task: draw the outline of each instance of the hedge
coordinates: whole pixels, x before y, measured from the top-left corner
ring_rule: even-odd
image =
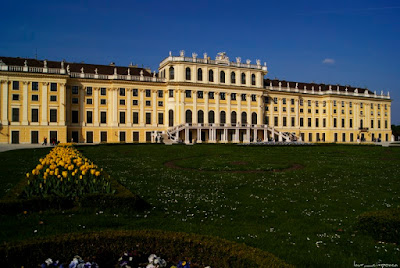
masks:
[[[115,267],[120,256],[128,250],[137,250],[146,254],[155,254],[165,259],[169,263],[177,263],[181,260],[186,260],[203,267],[208,265],[215,268],[258,267],[292,267],[270,253],[241,244],[214,237],[183,233],[169,232],[153,230],[119,231],[108,231],[73,234],[69,234],[55,237],[42,238],[34,240],[28,240],[18,244],[7,244],[0,246],[0,267],[35,267],[49,257],[68,263],[74,255],[79,255],[85,260],[95,261],[102,267]]]
[[[357,227],[358,229],[367,233],[377,240],[381,241],[399,243],[400,241],[400,208],[394,208],[385,210],[378,211],[368,212],[361,214],[358,218]]]
[[[12,189],[0,202],[0,214],[16,214],[25,211],[38,211],[50,209],[69,209],[77,206],[80,207],[93,207],[99,209],[139,210],[143,210],[149,208],[149,204],[138,196],[134,194],[114,179],[110,178],[111,188],[116,190],[115,194],[88,194],[73,200],[63,197],[34,198],[26,199],[20,198],[20,194],[26,185],[26,180],[23,180]]]

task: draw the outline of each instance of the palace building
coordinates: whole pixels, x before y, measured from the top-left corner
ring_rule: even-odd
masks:
[[[367,89],[348,86],[319,84],[266,79],[268,71],[266,64],[262,65],[259,59],[252,65],[250,59],[243,63],[239,57],[231,62],[225,53],[219,53],[214,61],[206,53],[201,59],[194,53],[188,58],[182,50],[179,56],[169,55],[160,63],[158,73],[135,66],[102,65],[6,57],[0,57],[0,143],[41,143],[45,137],[62,142],[98,143],[103,142],[134,142],[181,141],[185,143],[244,143],[274,140],[279,141],[332,142],[349,143],[356,142],[391,141],[391,100],[389,94],[373,92]]]

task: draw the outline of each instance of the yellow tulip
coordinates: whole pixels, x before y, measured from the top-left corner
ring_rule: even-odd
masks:
[[[95,174],[96,177],[100,176],[100,172],[98,171],[96,171]]]
[[[68,175],[68,172],[67,171],[63,171],[62,174],[62,175],[65,179]]]
[[[30,174],[31,173],[26,173],[26,177],[29,178]]]
[[[49,173],[52,177],[54,175],[54,171],[50,171]]]
[[[93,176],[94,175],[96,171],[95,169],[91,169],[90,172]]]
[[[82,175],[85,175],[86,174],[86,170],[83,170],[82,173]]]

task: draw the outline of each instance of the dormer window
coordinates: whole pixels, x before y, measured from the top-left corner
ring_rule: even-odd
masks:
[[[169,78],[170,80],[174,80],[174,67],[171,66],[169,69]]]
[[[231,72],[231,83],[234,84],[236,83],[236,77],[235,72]]]
[[[252,74],[251,79],[252,82],[251,83],[252,85],[256,85],[256,79],[255,74]]]
[[[214,82],[214,75],[213,70],[209,70],[209,82]]]
[[[220,83],[225,83],[225,73],[226,72],[222,71],[220,73]]]
[[[197,71],[197,79],[198,81],[202,81],[203,80],[202,77],[203,73],[201,68],[200,67]]]
[[[191,80],[191,70],[188,66],[186,69],[186,80]]]

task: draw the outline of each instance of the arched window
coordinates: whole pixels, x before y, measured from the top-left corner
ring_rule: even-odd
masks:
[[[252,115],[252,124],[255,125],[257,124],[257,113],[253,112]]]
[[[246,76],[243,72],[241,75],[241,84],[246,84]]]
[[[209,70],[209,82],[214,82],[214,75],[213,70]]]
[[[202,78],[203,74],[202,70],[200,67],[197,71],[197,79],[198,81],[202,81],[202,80],[203,76]]]
[[[213,124],[214,122],[215,124],[215,114],[213,110],[210,110],[209,112],[208,119],[209,123]]]
[[[174,114],[173,110],[169,110],[169,127],[172,127],[174,124]]]
[[[174,80],[174,67],[171,66],[169,69],[169,79]]]
[[[186,123],[192,123],[192,111],[190,110],[186,110]]]
[[[236,83],[236,77],[235,72],[231,72],[231,83],[234,84]]]
[[[247,124],[247,113],[246,112],[242,112],[241,117],[241,123],[243,124]]]
[[[220,114],[220,122],[221,124],[225,124],[226,122],[226,112],[225,111],[221,111]]]
[[[186,69],[186,80],[191,80],[191,70],[188,66]]]
[[[204,112],[201,110],[199,110],[198,113],[198,123],[204,123]]]
[[[256,78],[255,74],[252,74],[251,79],[251,81],[252,85],[256,85]]]
[[[225,83],[225,73],[226,72],[222,71],[220,73],[220,83]]]
[[[231,114],[231,124],[236,124],[237,122],[237,115],[235,111],[234,110]]]

